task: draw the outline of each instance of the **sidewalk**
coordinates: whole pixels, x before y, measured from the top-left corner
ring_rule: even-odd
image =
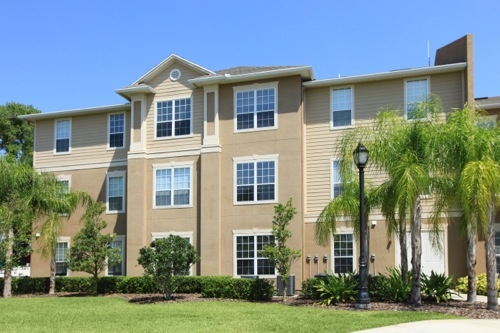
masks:
[[[376,328],[354,332],[355,333],[394,333],[398,332],[413,333],[446,333],[450,332],[457,333],[480,333],[484,332],[491,333],[500,333],[500,320],[492,319],[458,319],[454,320],[431,320],[414,322]],[[466,301],[468,295],[461,294],[459,295],[454,295],[453,299]],[[477,302],[487,302],[487,297],[477,295]]]

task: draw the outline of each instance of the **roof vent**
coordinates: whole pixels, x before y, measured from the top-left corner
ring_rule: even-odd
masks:
[[[178,69],[172,69],[170,73],[170,79],[173,81],[178,81],[176,80],[180,79],[181,75],[181,71]]]

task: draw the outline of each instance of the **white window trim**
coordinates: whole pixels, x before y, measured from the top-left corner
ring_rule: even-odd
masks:
[[[107,149],[110,150],[124,149],[126,146],[126,134],[127,130],[126,125],[126,113],[124,112],[118,112],[114,113],[109,113],[107,116],[108,123],[107,126]],[[110,132],[111,126],[111,116],[114,115],[123,115],[124,120],[123,127],[123,133],[122,131],[123,139],[123,146],[119,147],[110,147],[110,140],[111,130]]]
[[[121,264],[120,262],[122,274],[121,276],[125,276],[126,275],[124,270],[125,266],[125,235],[116,235],[115,237],[115,241],[121,241]],[[109,265],[106,262],[106,267],[105,274],[106,276],[110,276],[108,272]]]
[[[68,188],[70,191],[72,187],[71,182],[72,176],[70,175],[57,175],[56,177],[57,181],[61,181],[60,182],[64,181],[68,181]]]
[[[237,278],[242,276],[237,275],[237,237],[242,236],[272,236],[272,229],[257,229],[255,228],[253,229],[233,230],[233,277]],[[259,278],[277,278],[278,273],[275,267],[275,275],[263,275],[253,274],[259,276]]]
[[[335,198],[334,195],[334,187],[335,183],[334,176],[334,162],[338,161],[340,164],[342,161],[335,158],[331,158],[330,161],[330,174],[331,172],[330,181],[331,181],[330,188],[330,200],[332,200]],[[340,173],[340,170],[339,171]]]
[[[335,235],[349,234],[353,234],[353,272],[355,272],[359,271],[358,258],[358,243],[355,237],[354,238],[354,232],[353,228],[347,227],[339,227],[341,228],[337,228]],[[330,268],[332,273],[334,273],[335,267],[335,255],[334,238],[332,234],[331,239],[331,243]],[[367,265],[369,265],[369,258],[367,258]]]
[[[278,102],[279,98],[278,93],[278,82],[276,81],[274,82],[263,83],[257,84],[257,83],[249,85],[239,86],[233,87],[233,123],[234,133],[254,132],[259,131],[274,130],[278,128]],[[236,99],[237,93],[240,92],[254,90],[252,91],[263,89],[269,89],[274,87],[275,95],[274,123],[274,126],[270,127],[263,127],[259,128],[255,127],[250,129],[237,129],[237,120]],[[255,110],[254,113],[255,116]]]
[[[193,242],[193,232],[188,232],[190,231],[182,232],[170,231],[168,232],[151,232],[151,241],[153,241],[159,239],[167,238],[171,235],[175,236],[179,236],[183,238],[187,238],[189,242],[192,246],[195,246]],[[193,268],[195,264],[194,264],[190,266],[189,272],[189,276],[193,276]]]
[[[278,187],[279,189],[278,182],[278,160],[279,154],[275,154],[271,155],[257,155],[242,157],[233,157],[233,205],[249,205],[274,203],[278,202]],[[273,200],[257,201],[256,197],[257,193],[255,193],[254,201],[245,201],[241,202],[237,201],[237,164],[242,163],[251,163],[264,162],[266,161],[273,161],[275,164],[275,183],[274,181],[275,189],[274,188],[275,195],[275,199]],[[253,176],[256,178],[256,175]]]
[[[72,239],[68,236],[59,236],[57,239],[57,243],[67,243],[68,245],[68,251],[70,250],[71,246],[70,239]],[[67,275],[65,276],[69,277],[71,272],[68,266],[67,269]],[[66,261],[67,263],[67,258]]]
[[[355,93],[354,86],[352,85],[348,85],[350,86],[344,86],[332,87],[330,91],[330,102],[329,106],[330,110],[329,109],[330,115],[330,130],[339,130],[349,128],[353,128],[355,125],[355,103],[354,105],[355,97],[354,99]],[[341,89],[345,89],[350,87],[351,91],[351,125],[343,126],[334,126],[333,119],[333,91],[336,90]]]
[[[193,169],[194,161],[181,162],[177,162],[173,161],[169,163],[155,164],[152,165],[153,169],[153,173],[152,200],[153,209],[166,209],[187,208],[193,208]],[[156,171],[166,169],[174,169],[177,168],[189,168],[190,172],[190,186],[189,205],[181,205],[159,206],[156,205]],[[172,195],[173,198],[173,192]]]
[[[429,76],[424,76],[426,77],[418,77],[408,78],[404,80],[404,116],[405,120],[410,121],[421,120],[430,119],[429,116],[426,118],[408,119],[407,115],[408,111],[407,106],[408,106],[407,97],[408,99],[407,92],[407,85],[409,81],[415,81],[426,80],[427,82],[427,98],[430,97],[431,91],[431,81]]]
[[[154,135],[154,140],[169,140],[183,138],[188,138],[193,136],[193,131],[194,109],[194,100],[193,95],[183,96],[185,95],[181,95],[172,98],[162,99],[156,99],[153,101],[154,105],[154,129],[153,127]],[[157,119],[158,109],[157,104],[160,102],[164,102],[180,100],[183,99],[191,99],[191,107],[190,130],[190,134],[175,136],[175,128],[174,123],[172,129],[172,136],[158,137],[157,134]],[[175,123],[175,118],[172,121]],[[174,116],[175,117],[175,113]]]
[[[71,154],[72,148],[72,118],[62,118],[58,119],[54,119],[54,135],[53,154],[56,155],[60,155]],[[69,148],[67,152],[57,152],[57,123],[60,121],[69,121]]]
[[[126,185],[126,171],[111,171],[113,172],[108,172],[106,175],[106,214],[112,214],[123,213],[127,210],[125,208],[126,202],[126,194],[127,190]],[[113,210],[114,211],[109,210],[109,178],[111,177],[123,177],[123,187],[122,206],[122,210],[117,211]]]

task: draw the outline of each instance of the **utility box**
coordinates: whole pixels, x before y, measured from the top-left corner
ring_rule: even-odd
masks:
[[[295,294],[295,276],[291,274],[288,278],[286,292],[287,296],[290,296]],[[279,275],[277,277],[277,291],[278,289],[277,295],[279,296],[283,296],[284,292],[282,277]]]

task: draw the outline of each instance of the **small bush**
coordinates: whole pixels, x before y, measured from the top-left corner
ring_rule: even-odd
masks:
[[[380,301],[397,302],[406,302],[409,300],[411,289],[411,277],[407,283],[403,281],[401,272],[400,268],[388,268],[388,275],[380,274],[375,278],[372,278],[370,285],[370,295],[375,299]],[[409,278],[411,275],[409,273]]]
[[[477,285],[476,289],[477,295],[482,295],[486,296],[487,294],[487,277],[486,273],[482,273],[476,276],[476,283]],[[467,294],[468,292],[468,277],[466,276],[458,279],[456,284],[455,289],[457,292]],[[499,297],[500,295],[500,280],[497,279],[497,284],[499,292]]]
[[[302,281],[302,293],[305,297],[316,300],[321,298],[320,297],[321,292],[318,292],[317,287],[319,283],[320,280],[317,278],[309,278]]]
[[[359,285],[359,279],[352,273],[343,273],[345,274],[331,275],[326,274],[325,278],[319,280],[316,289],[320,294],[321,304],[326,305],[335,304],[339,302],[343,302],[354,301]]]
[[[443,274],[438,274],[433,271],[432,270],[430,276],[428,276],[422,272],[421,277],[422,294],[433,299],[438,303],[442,300],[442,301],[447,302],[452,298],[451,288],[453,284],[451,277],[447,277]]]

